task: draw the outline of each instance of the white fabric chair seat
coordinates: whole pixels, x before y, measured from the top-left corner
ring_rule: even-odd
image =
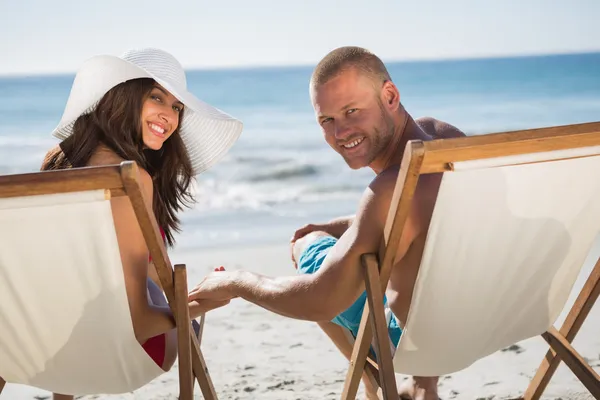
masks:
[[[59,393],[74,394],[123,393],[139,388],[164,372],[143,349],[135,338],[126,295],[123,273],[110,204],[103,190],[86,192],[0,199],[0,327],[0,376],[8,382],[24,384]]]

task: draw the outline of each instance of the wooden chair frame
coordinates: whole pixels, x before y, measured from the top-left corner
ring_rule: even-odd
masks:
[[[91,167],[13,175],[0,176],[0,198],[73,192],[104,189],[109,197],[127,196],[131,202],[169,305],[174,315],[177,328],[180,400],[193,400],[194,376],[198,382],[205,400],[218,399],[197,339],[191,326],[188,305],[188,294],[186,268],[182,263],[173,268],[167,255],[153,211],[143,195],[138,167],[134,162],[126,161],[118,165]],[[0,394],[6,382],[0,378]]]
[[[356,341],[353,349],[341,399],[355,399],[363,370],[367,369],[380,385],[385,400],[398,399],[394,372],[383,305],[383,295],[390,277],[396,251],[409,211],[418,180],[420,175],[453,171],[453,165],[458,162],[519,155],[600,145],[600,122],[588,123],[431,141],[427,142],[410,141],[405,150],[387,219],[381,253],[362,255],[368,301],[364,309]],[[562,359],[595,398],[600,399],[600,380],[597,373],[590,367],[570,344],[579,330],[600,293],[600,260],[598,260],[560,330],[552,329],[541,335],[551,346],[525,393],[523,400],[538,400]],[[374,347],[379,361],[378,365],[367,358],[373,333],[375,337]]]

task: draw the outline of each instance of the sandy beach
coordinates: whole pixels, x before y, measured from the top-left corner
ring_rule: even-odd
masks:
[[[202,349],[220,399],[339,399],[348,363],[315,323],[281,317],[237,298],[226,307],[210,312],[207,316],[202,343]],[[522,395],[547,349],[543,339],[537,337],[522,342],[479,361],[463,371],[441,378],[440,398],[444,400],[457,399],[510,399]],[[171,256],[172,262],[188,264],[189,285],[193,286],[204,274],[216,266],[223,265],[229,269],[245,268],[268,275],[293,274],[287,246],[283,244],[259,247],[204,250],[200,252],[174,252]],[[97,395],[80,397],[84,399],[178,399],[178,378],[176,365],[172,370],[135,392],[116,396]],[[600,307],[596,305],[573,343],[575,347],[600,373]],[[561,365],[546,391],[543,399],[593,399],[565,365]],[[51,399],[49,393],[33,388],[8,384],[1,396],[7,399]],[[573,290],[574,296],[579,291],[600,253],[600,244],[598,240]],[[195,399],[203,398],[196,384]],[[564,317],[564,312],[555,325],[560,326]],[[361,386],[358,398],[364,398]],[[573,294],[566,308],[571,308]],[[397,375],[399,381],[407,377]]]

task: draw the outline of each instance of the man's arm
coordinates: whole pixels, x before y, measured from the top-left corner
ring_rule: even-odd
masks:
[[[340,217],[333,219],[326,223],[318,224],[307,224],[295,231],[290,241],[291,247],[291,259],[297,269],[296,263],[297,263],[295,252],[297,241],[313,232],[318,231],[325,232],[338,239],[346,232],[353,222],[355,218],[355,215]]]
[[[208,298],[219,299],[223,298],[240,297],[271,311],[292,318],[316,321],[330,320],[351,305],[364,290],[363,269],[361,263],[361,254],[377,253],[382,239],[383,231],[397,175],[397,170],[384,172],[378,176],[364,193],[354,221],[328,254],[318,272],[314,274],[272,278],[245,271],[228,273],[218,272],[211,274],[190,293],[190,300],[198,300]],[[417,233],[413,224],[409,222],[401,240],[399,256],[403,256]]]
[[[321,231],[326,232],[334,237],[339,239],[348,229],[354,220],[356,215],[349,215],[351,216],[346,216],[335,218],[331,220],[326,223],[316,224],[311,223],[304,226],[296,230],[291,240],[292,243],[304,236],[314,231]]]

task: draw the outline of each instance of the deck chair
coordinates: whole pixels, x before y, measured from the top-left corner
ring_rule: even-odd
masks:
[[[418,376],[440,376],[463,370],[478,360],[519,341],[540,335],[548,342],[550,349],[524,395],[526,400],[539,399],[561,359],[596,398],[600,398],[600,382],[597,374],[570,344],[600,293],[600,259],[592,271],[560,330],[553,326],[565,306],[583,264],[600,230],[600,122],[591,123],[424,142],[412,141],[406,148],[389,212],[380,253],[362,255],[368,299],[354,346],[342,395],[342,399],[355,399],[362,373],[365,369],[378,381],[384,399],[398,399],[394,373]],[[406,324],[394,355],[390,347],[382,296],[389,280],[398,244],[419,176],[434,173],[443,174],[426,239],[416,250],[422,255],[412,295]],[[378,363],[367,357],[373,343]]]
[[[177,326],[180,399],[192,400],[195,374],[205,400],[217,398],[189,318],[185,264],[171,266],[153,213],[142,193],[138,168],[134,162],[124,162],[118,165],[0,176],[0,327],[0,393],[6,382],[23,384],[58,393],[79,395],[126,393],[137,389],[164,373],[147,354],[135,339],[125,288],[122,267],[110,204],[110,197],[128,196],[134,209]]]

